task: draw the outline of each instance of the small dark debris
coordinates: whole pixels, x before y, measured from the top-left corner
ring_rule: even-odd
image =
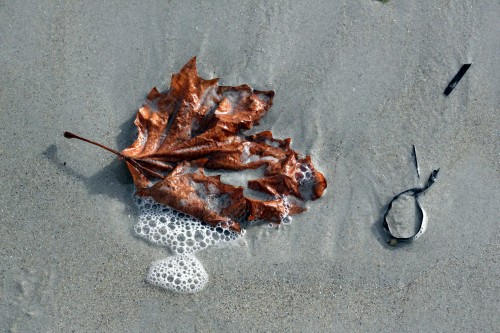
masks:
[[[418,178],[420,178],[420,169],[418,164],[417,153],[415,145],[413,145],[413,154],[414,162]]]
[[[458,83],[462,78],[471,65],[470,63],[468,64],[463,64],[459,71],[458,72],[450,82],[446,88],[444,92],[444,95],[448,96],[456,86]]]

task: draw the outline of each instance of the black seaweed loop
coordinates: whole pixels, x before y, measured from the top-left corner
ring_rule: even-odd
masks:
[[[398,242],[411,242],[417,239],[424,233],[427,226],[427,217],[425,212],[420,205],[418,198],[419,195],[424,192],[432,186],[436,180],[439,169],[432,172],[428,180],[424,186],[419,188],[414,188],[406,190],[394,196],[388,205],[387,209],[384,214],[383,219],[383,227],[385,231],[391,238],[388,243],[394,247]],[[387,216],[392,207],[393,202],[397,199],[404,194],[408,194],[414,197],[416,201],[421,217],[420,222],[419,229],[413,236],[407,237],[397,237],[393,235],[390,229],[389,225],[387,221]]]

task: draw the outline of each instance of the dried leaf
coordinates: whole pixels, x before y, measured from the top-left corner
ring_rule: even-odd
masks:
[[[281,140],[274,139],[270,130],[246,137],[242,132],[255,126],[271,107],[274,92],[254,90],[246,85],[231,87],[217,85],[218,79],[206,80],[199,77],[196,68],[196,58],[192,58],[178,73],[172,76],[171,86],[168,91],[161,93],[154,87],[148,95],[147,102],[138,112],[135,122],[139,132],[137,140],[121,153],[140,163],[126,161],[137,188],[137,195],[148,197],[214,225],[218,223],[226,224],[235,230],[240,230],[239,220],[243,218],[265,220],[279,223],[284,216],[296,214],[305,210],[304,200],[320,198],[326,187],[326,179],[313,166],[310,157],[299,158],[297,153],[290,148],[291,139]],[[272,195],[275,199],[266,201],[245,197],[244,188],[222,183],[219,176],[206,176],[203,169],[241,170],[258,168],[265,165],[265,177],[250,181],[249,188]]]
[[[196,58],[192,58],[178,73],[172,76],[170,89],[160,93],[155,87],[149,93],[145,105],[139,109],[134,122],[138,129],[138,137],[134,143],[120,153],[112,149],[69,132],[63,134],[68,138],[77,138],[99,146],[118,155],[125,160],[136,186],[136,195],[150,198],[213,225],[219,224],[237,231],[241,231],[240,220],[262,220],[280,223],[286,216],[297,214],[305,210],[305,201],[320,198],[327,186],[324,176],[315,169],[309,156],[301,158],[297,152],[290,148],[291,139],[280,140],[274,139],[270,130],[249,136],[243,133],[259,123],[271,106],[274,95],[274,91],[257,91],[246,85],[234,86],[217,86],[218,79],[206,80],[199,77],[196,68]],[[203,170],[227,170],[236,171],[264,167],[264,177],[248,181],[248,188],[268,195],[270,200],[261,200],[245,196],[243,187],[223,183],[220,176],[207,176]]]

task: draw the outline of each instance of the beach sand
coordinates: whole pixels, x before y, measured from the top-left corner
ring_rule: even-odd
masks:
[[[249,2],[143,1],[88,3],[8,1],[0,3],[0,170],[0,331],[13,332],[236,332],[496,332],[500,326],[499,157],[499,5],[497,1],[322,1],[303,3],[296,1]],[[203,78],[219,77],[222,85],[248,84],[257,89],[276,91],[275,103],[257,130],[272,130],[277,138],[292,137],[294,149],[310,156],[329,181],[327,193],[288,225],[278,228],[263,226],[248,229],[244,243],[225,248],[210,248],[196,254],[211,277],[204,291],[191,295],[176,294],[149,286],[144,280],[150,263],[168,256],[164,248],[153,246],[133,235],[138,213],[132,198],[133,186],[124,163],[96,147],[62,138],[63,131],[72,131],[121,150],[135,140],[133,119],[151,87],[168,88],[171,78],[193,55],[198,57],[198,71]],[[420,198],[430,220],[426,233],[414,243],[390,248],[380,222],[388,202],[399,192],[423,184],[432,170],[440,168],[437,183]],[[465,62],[473,64],[449,96],[442,94],[449,82]],[[416,145],[422,178],[418,180],[413,163],[412,145]]]

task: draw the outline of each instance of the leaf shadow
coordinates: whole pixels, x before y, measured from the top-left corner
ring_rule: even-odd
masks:
[[[58,147],[53,143],[42,153],[56,168],[61,173],[65,173],[70,177],[78,180],[84,183],[89,194],[93,195],[97,194],[106,196],[117,199],[124,203],[126,208],[125,214],[137,214],[134,209],[133,200],[131,189],[133,189],[133,180],[124,162],[116,158],[112,162],[90,177],[84,176],[62,160],[58,154]],[[116,147],[120,151],[131,144],[135,139],[136,130],[133,121],[135,118],[135,114],[120,126],[116,140]]]

